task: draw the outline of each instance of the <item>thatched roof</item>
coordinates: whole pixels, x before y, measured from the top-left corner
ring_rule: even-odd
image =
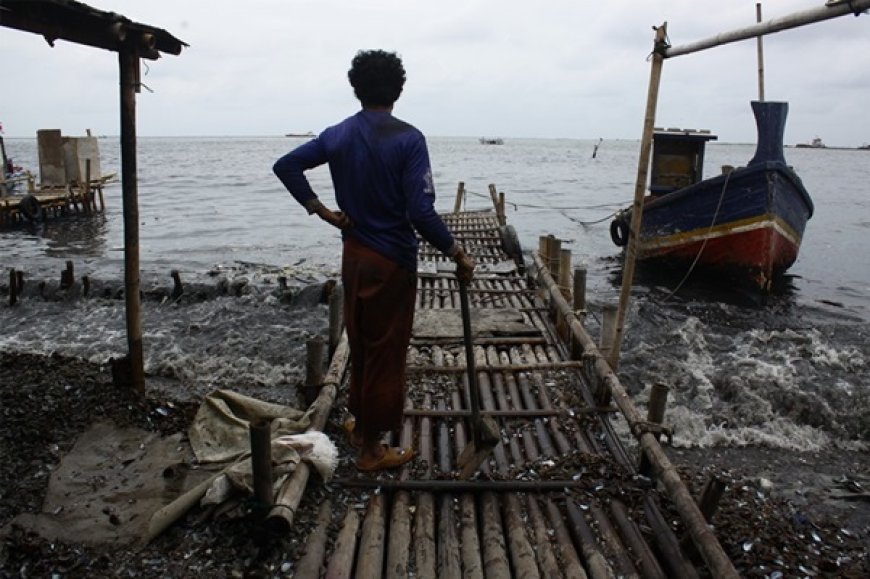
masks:
[[[97,10],[85,4],[71,0],[0,0],[0,25],[42,35],[52,47],[57,39],[118,52],[122,50],[133,50],[139,57],[152,60],[159,58],[161,53],[178,55],[186,44],[165,30],[151,26],[134,22],[119,14]]]

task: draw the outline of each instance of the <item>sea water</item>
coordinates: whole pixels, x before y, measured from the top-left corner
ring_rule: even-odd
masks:
[[[762,305],[699,283],[637,278],[618,372],[642,409],[651,385],[660,381],[672,387],[666,420],[674,427],[676,444],[764,444],[777,447],[815,449],[831,444],[862,447],[870,440],[870,374],[867,323],[870,319],[870,261],[865,254],[870,231],[870,204],[866,199],[870,170],[870,153],[865,151],[786,149],[786,158],[802,178],[816,205],[786,287]],[[138,187],[142,287],[171,287],[170,270],[178,270],[185,283],[215,284],[217,279],[249,281],[245,295],[180,302],[146,299],[143,303],[143,325],[147,373],[177,380],[195,396],[218,386],[287,392],[303,378],[300,366],[306,338],[324,333],[324,307],[292,307],[275,296],[278,275],[299,286],[337,277],[341,248],[338,233],[299,208],[270,171],[275,159],[304,141],[280,137],[139,138]],[[609,237],[609,217],[632,201],[639,153],[638,141],[603,141],[593,157],[598,139],[505,139],[503,145],[481,145],[476,138],[429,138],[439,212],[452,211],[458,182],[466,184],[466,209],[491,208],[489,184],[506,195],[508,221],[515,227],[525,250],[536,249],[539,235],[555,234],[588,271],[590,309],[587,325],[597,332],[601,305],[618,300],[621,253]],[[121,189],[118,183],[105,187],[106,214],[60,220],[0,232],[0,268],[24,270],[27,280],[57,280],[67,260],[73,262],[76,273],[123,288],[124,241]],[[78,300],[72,303],[27,298],[13,308],[0,304],[0,346],[6,351],[68,354],[102,363],[127,351],[122,299]],[[707,149],[705,175],[715,175],[722,165],[744,165],[754,154],[754,145],[710,143]],[[38,170],[34,139],[6,139],[7,150],[18,165]],[[99,139],[103,173],[119,172],[118,138]],[[328,169],[319,168],[308,173],[313,186],[328,205],[333,205]]]

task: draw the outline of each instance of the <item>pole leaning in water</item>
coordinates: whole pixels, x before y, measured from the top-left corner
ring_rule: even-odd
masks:
[[[656,28],[653,52],[651,56],[652,62],[645,117],[643,128],[634,198],[631,215],[630,233],[626,251],[614,339],[608,357],[608,362],[615,372],[617,368],[624,329],[624,322],[629,303],[634,274],[646,184],[650,161],[654,125],[663,61],[663,54],[667,47],[667,22]]]

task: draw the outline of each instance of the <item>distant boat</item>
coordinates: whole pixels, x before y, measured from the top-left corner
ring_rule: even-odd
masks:
[[[291,133],[285,134],[285,137],[294,138],[312,138],[316,136],[313,132],[309,131],[305,133]]]
[[[826,148],[826,146],[819,137],[815,137],[810,143],[801,143],[795,144],[796,148]]]
[[[859,149],[857,150],[870,150],[870,144],[866,143],[857,148]]]
[[[788,102],[756,102],[752,103],[758,129],[758,142],[755,154],[746,167],[723,167],[723,174],[702,180],[705,143],[716,138],[708,132],[659,130],[654,133],[654,147],[649,195],[645,197],[637,249],[638,260],[682,271],[695,269],[753,285],[766,292],[775,278],[781,276],[796,260],[806,224],[813,213],[813,203],[801,180],[783,158],[783,138]],[[611,224],[610,232],[614,244],[622,246],[628,243],[631,207],[618,214]]]
[[[503,145],[504,143],[503,138],[491,138],[481,137],[479,140],[481,144],[492,145]]]

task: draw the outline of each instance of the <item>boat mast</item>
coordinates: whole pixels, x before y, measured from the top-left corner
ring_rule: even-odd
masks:
[[[757,36],[757,53],[758,75],[758,100],[763,102],[765,99],[764,74],[763,43],[763,36]],[[760,1],[756,5],[756,21],[761,24],[762,18],[762,7]]]

